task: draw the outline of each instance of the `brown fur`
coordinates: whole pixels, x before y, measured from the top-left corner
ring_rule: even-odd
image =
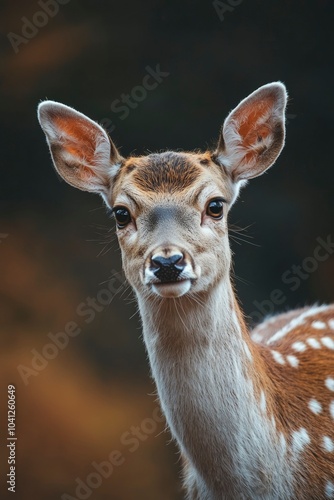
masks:
[[[129,223],[117,230],[125,273],[136,293],[143,324],[143,334],[162,405],[170,427],[185,456],[188,500],[253,499],[265,500],[324,499],[326,481],[334,481],[333,453],[324,449],[322,440],[325,435],[334,441],[333,420],[329,410],[334,392],[325,387],[325,377],[334,377],[334,350],[322,344],[320,350],[309,346],[303,351],[293,350],[293,341],[305,342],[312,335],[316,340],[325,334],[334,339],[329,323],[334,315],[334,305],[291,327],[291,331],[274,343],[273,335],[308,309],[282,314],[254,329],[253,339],[248,331],[230,281],[231,253],[228,240],[227,214],[245,180],[261,175],[274,163],[284,144],[284,114],[287,94],[283,85],[278,82],[261,87],[240,103],[226,118],[216,152],[167,152],[140,157],[121,158],[101,128],[75,111],[56,103],[43,103],[40,107],[40,118],[52,151],[57,150],[54,160],[56,168],[68,182],[80,188],[101,193],[108,206],[125,206],[131,215]],[[152,269],[156,254],[165,258],[181,255],[186,275],[169,283],[158,283]],[[214,218],[207,210],[208,203],[218,197],[224,200],[224,217]],[[312,398],[321,403],[322,411],[316,414],[307,406]],[[315,330],[312,320],[325,321],[327,330]]]
[[[307,349],[303,352],[296,352],[290,347],[294,342],[299,341],[305,342],[310,337],[320,340],[323,336],[329,336],[334,340],[333,329],[319,330],[312,328],[312,321],[319,320],[326,322],[334,317],[334,305],[325,311],[305,320],[305,323],[293,329],[276,343],[270,345],[260,344],[257,349],[264,363],[261,363],[267,373],[272,386],[270,391],[273,396],[272,403],[272,414],[277,421],[278,428],[282,430],[290,446],[292,432],[305,427],[310,437],[310,444],[306,446],[302,453],[303,459],[300,466],[300,475],[296,481],[296,499],[324,499],[324,489],[326,480],[334,478],[334,459],[333,454],[324,450],[321,441],[323,436],[329,436],[334,442],[334,422],[330,416],[329,409],[330,402],[334,400],[334,392],[329,391],[325,386],[325,381],[328,376],[334,377],[334,355],[332,350],[328,349],[322,345],[320,349],[315,349],[307,345]],[[276,316],[277,321],[270,326],[272,334],[291,320],[307,310],[306,308]],[[270,350],[274,349],[285,357],[292,354],[299,360],[299,364],[296,368],[287,363],[283,366],[273,360]],[[308,406],[308,402],[312,399],[316,399],[322,406],[322,411],[318,414],[313,413]],[[269,339],[272,335],[267,335],[263,342]]]

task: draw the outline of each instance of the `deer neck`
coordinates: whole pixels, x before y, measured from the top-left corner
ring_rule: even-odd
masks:
[[[144,339],[147,347],[153,376],[156,382],[160,401],[170,427],[184,454],[198,474],[198,481],[202,480],[212,488],[209,492],[202,493],[203,498],[219,498],[223,491],[227,498],[248,498],[247,494],[263,498],[274,498],[288,497],[289,479],[290,475],[286,467],[285,444],[283,434],[279,435],[267,410],[271,405],[271,385],[260,354],[250,340],[229,279],[226,279],[196,301],[186,297],[165,300],[161,303],[139,296],[138,301],[143,324]],[[285,490],[281,492],[270,490],[275,483]],[[287,484],[282,484],[282,474],[286,476]],[[248,489],[245,497],[245,482]]]

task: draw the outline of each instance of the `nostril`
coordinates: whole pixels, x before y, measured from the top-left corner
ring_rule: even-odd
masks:
[[[183,254],[175,254],[167,258],[159,255],[152,256],[151,261],[152,266],[151,268],[157,278],[163,283],[172,282],[177,281],[185,266],[184,258]]]
[[[172,267],[174,266],[178,268],[180,267],[184,268],[184,264],[183,266],[176,266],[176,264],[180,263],[180,261],[184,258],[183,254],[175,254],[167,258],[164,257],[159,255],[156,255],[151,258],[151,261],[153,265],[153,267],[157,268],[168,267]]]

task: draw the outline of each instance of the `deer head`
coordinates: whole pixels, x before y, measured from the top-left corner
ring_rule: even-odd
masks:
[[[216,150],[201,153],[181,152],[167,152],[123,159],[103,128],[82,114],[67,106],[51,101],[42,102],[38,109],[39,121],[45,133],[55,167],[63,179],[79,189],[99,193],[115,216],[118,236],[126,276],[136,292],[147,297],[174,298],[206,291],[229,272],[231,258],[228,238],[227,215],[238,194],[240,188],[247,180],[262,174],[274,163],[284,144],[284,112],[286,104],[286,91],[283,84],[277,82],[263,86],[242,101],[227,117],[221,131]]]

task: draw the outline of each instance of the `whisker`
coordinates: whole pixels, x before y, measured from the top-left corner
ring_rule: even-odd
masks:
[[[259,248],[262,246],[257,244],[256,244],[238,236],[232,235],[230,234],[229,236],[231,240],[240,245],[242,244],[239,242],[243,242]]]
[[[233,278],[237,280],[246,285],[250,285],[251,283],[251,282],[233,273]]]
[[[229,230],[230,232],[243,233],[249,229],[249,228],[254,226],[255,224],[256,223],[252,223],[247,226],[243,227],[238,226],[234,224],[232,224],[229,226]],[[245,234],[243,235],[249,238],[253,238],[253,236]]]
[[[185,330],[189,331],[188,327],[187,326],[184,322],[182,318],[178,309],[176,300],[177,299],[173,298],[174,306],[175,304],[175,309],[180,320],[185,329]],[[182,309],[182,306],[180,303],[181,307]],[[184,309],[183,312],[184,314]]]

